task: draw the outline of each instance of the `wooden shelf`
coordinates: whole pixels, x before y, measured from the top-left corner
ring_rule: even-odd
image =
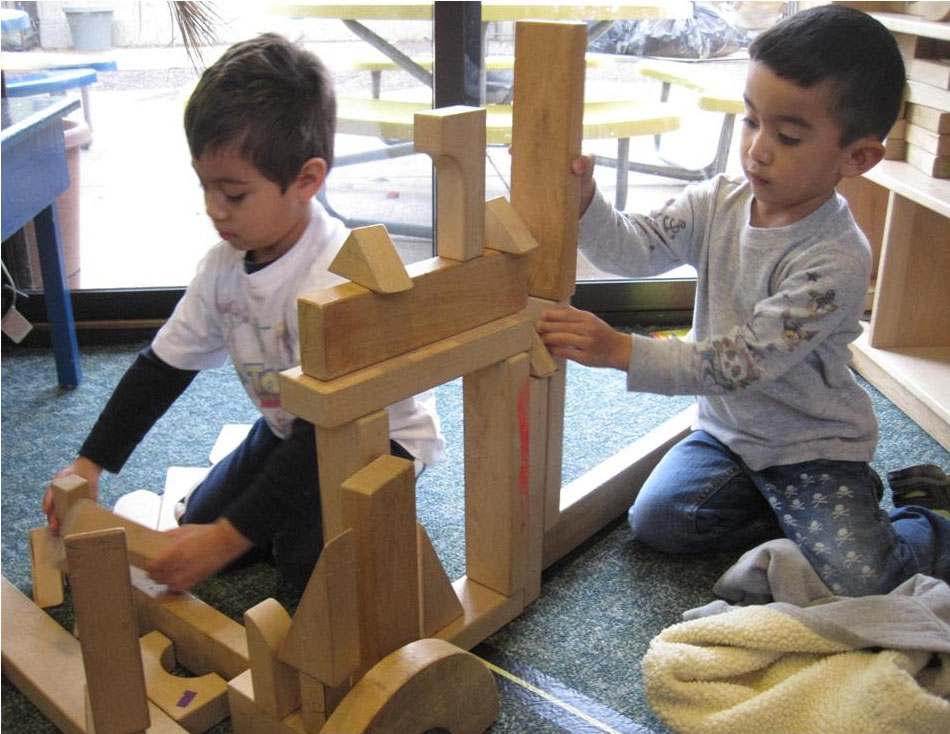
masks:
[[[937,179],[926,174],[903,161],[882,161],[865,174],[865,178],[945,217],[950,218],[950,179]]]
[[[925,430],[946,449],[950,450],[950,370],[950,346],[916,347],[906,347],[890,349],[875,349],[868,344],[867,327],[864,332],[851,346],[853,367],[863,376]]]
[[[870,14],[893,33],[899,33],[941,40],[950,40],[950,23],[931,21],[912,15],[895,13],[875,12]]]

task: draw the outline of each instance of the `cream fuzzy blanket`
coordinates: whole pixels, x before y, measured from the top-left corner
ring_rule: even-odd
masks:
[[[642,663],[647,698],[664,723],[682,734],[950,734],[950,587],[945,583],[919,574],[888,595],[855,598],[831,597],[806,608],[783,602],[737,608],[673,625],[654,638]]]

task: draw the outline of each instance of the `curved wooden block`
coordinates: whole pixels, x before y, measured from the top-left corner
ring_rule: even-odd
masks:
[[[204,732],[229,716],[226,682],[215,672],[195,677],[183,677],[171,674],[176,662],[172,642],[158,631],[153,631],[139,638],[148,698],[172,719],[193,734]]]
[[[479,734],[487,729],[497,716],[499,706],[496,685],[488,668],[475,656],[443,640],[423,639],[405,645],[384,658],[368,672],[342,701],[320,731],[324,734],[390,734],[394,732],[423,732],[431,730],[445,730],[453,734]]]

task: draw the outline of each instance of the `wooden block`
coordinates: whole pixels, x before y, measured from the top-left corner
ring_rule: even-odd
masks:
[[[293,712],[282,720],[276,719],[255,703],[253,691],[252,674],[251,670],[247,670],[228,681],[228,700],[233,734],[308,734],[299,711]]]
[[[907,128],[906,140],[908,144],[914,145],[933,155],[940,156],[950,155],[950,133],[940,134],[932,132],[922,127],[910,123]]]
[[[412,282],[384,225],[372,225],[353,230],[328,268],[329,271],[346,278],[377,293],[392,293],[401,292],[412,288]]]
[[[907,80],[907,88],[906,99],[909,103],[934,108],[943,112],[950,112],[950,90],[940,88],[927,84],[923,84],[919,82]]]
[[[0,647],[3,674],[64,734],[89,734],[86,724],[85,681],[80,643],[75,637],[33,603],[4,577],[2,581],[2,641]],[[147,734],[185,734],[185,730],[170,719],[153,704],[148,703],[151,723]]]
[[[575,290],[579,199],[579,180],[569,172],[571,163],[581,152],[585,65],[584,58],[587,39],[585,24],[561,23],[519,22],[516,27],[516,44],[512,144],[511,203],[541,247],[531,255],[530,294],[554,300],[566,300]]]
[[[485,731],[497,717],[499,708],[497,691],[492,674],[480,659],[443,640],[425,638],[406,645],[386,657],[359,682],[327,721],[325,732],[350,732],[382,733],[442,731],[473,734]]]
[[[485,236],[486,246],[492,249],[513,254],[523,255],[535,249],[539,246],[537,241],[506,197],[498,197],[485,202]]]
[[[430,637],[462,615],[464,610],[439,559],[426,530],[421,524],[417,523],[418,582],[420,617],[419,637]]]
[[[945,89],[950,89],[950,59],[942,58],[927,59],[919,58],[910,60],[907,66],[907,74],[908,78],[918,82],[935,86]]]
[[[452,583],[464,611],[463,616],[438,632],[435,636],[440,639],[444,639],[464,649],[470,649],[491,635],[520,614],[524,607],[522,595],[505,596],[479,584],[464,576]]]
[[[61,519],[63,526],[62,535],[114,528],[122,528],[125,533],[129,560],[133,565],[144,568],[149,561],[157,557],[168,547],[170,540],[167,535],[119,516],[89,499],[81,499],[74,503],[67,516]]]
[[[548,378],[548,400],[547,411],[544,490],[545,496],[545,529],[550,528],[560,520],[564,431],[564,413],[566,397],[567,366],[564,359],[558,359],[560,369]]]
[[[437,244],[440,257],[461,261],[471,260],[482,255],[484,246],[485,156],[485,139],[486,109],[461,106],[451,106],[414,114],[414,149],[432,156],[436,168]]]
[[[300,671],[298,678],[301,704],[299,711],[305,728],[309,732],[321,732],[328,716],[328,706],[326,698],[326,687],[324,683]]]
[[[328,382],[307,377],[298,367],[280,373],[281,404],[284,409],[321,427],[337,427],[386,406],[442,384],[466,373],[529,349],[534,328],[528,316],[519,314],[500,319],[379,364]]]
[[[58,519],[62,522],[75,502],[81,499],[92,499],[91,490],[87,482],[79,476],[70,474],[53,480],[50,485],[52,492],[53,503]],[[61,536],[66,534],[61,532]]]
[[[44,526],[31,529],[29,533],[30,554],[33,585],[33,598],[35,603],[42,608],[60,605],[64,600],[63,577],[59,565],[58,553],[48,527]]]
[[[467,577],[508,597],[520,592],[524,582],[527,537],[526,517],[528,494],[528,478],[527,435],[522,433],[521,405],[527,406],[528,355],[522,354],[465,375],[463,381],[464,422],[466,569]]]
[[[896,121],[887,135],[887,140],[896,139],[905,139],[906,135],[907,120],[904,116]]]
[[[559,367],[538,334],[534,333],[530,353],[530,374],[534,377],[544,377],[554,373]]]
[[[359,645],[357,594],[357,535],[351,528],[325,545],[307,585],[278,654],[279,659],[288,665],[329,686],[341,685],[359,666]]]
[[[907,144],[906,161],[911,165],[921,171],[935,178],[946,178],[950,177],[950,155],[935,155],[915,145]]]
[[[127,734],[145,731],[150,721],[134,602],[132,596],[124,530],[117,528],[65,535],[64,542],[70,577],[72,603],[80,635],[83,663],[94,725],[97,731]]]
[[[896,139],[888,138],[884,141],[885,151],[884,160],[904,160],[906,155],[907,140],[901,139]]]
[[[355,530],[359,608],[360,668],[365,671],[394,650],[419,637],[419,599],[416,543],[415,476],[413,462],[387,455],[380,457],[345,481],[343,507],[346,524]]]
[[[350,476],[380,456],[390,453],[389,417],[387,411],[380,409],[345,424],[330,428],[317,425],[315,429],[321,499],[322,517],[325,541],[332,539],[344,532],[345,528],[342,517],[342,483]]]
[[[267,598],[246,611],[243,618],[248,640],[248,651],[253,683],[254,701],[271,717],[281,720],[300,707],[300,694],[296,670],[278,659],[278,652],[291,627],[291,616],[274,598]]]
[[[306,375],[323,380],[329,380],[380,362],[521,310],[525,306],[527,294],[527,264],[523,258],[487,250],[485,255],[463,263],[443,258],[434,258],[407,266],[414,285],[411,290],[382,296],[354,283],[342,284],[298,299],[301,342],[301,368]]]
[[[529,409],[528,420],[529,442],[529,498],[527,512],[527,550],[525,580],[523,601],[526,606],[534,601],[540,594],[541,582],[543,540],[545,528],[546,476],[547,459],[548,391],[550,379],[531,377],[529,381]]]
[[[249,667],[247,640],[243,626],[189,593],[171,593],[166,586],[156,583],[147,577],[143,571],[132,568],[133,593],[140,627],[142,633],[156,629],[172,640],[176,650],[178,659],[185,668],[198,675],[214,671],[226,679],[231,679]]]
[[[950,112],[943,111],[922,105],[907,104],[907,121],[931,131],[940,134],[946,134],[950,133]]]
[[[171,673],[176,664],[174,649],[171,641],[156,630],[141,637],[139,641],[148,698],[173,720],[193,734],[199,734],[211,728],[229,716],[226,682],[216,672],[194,677],[183,677]]]

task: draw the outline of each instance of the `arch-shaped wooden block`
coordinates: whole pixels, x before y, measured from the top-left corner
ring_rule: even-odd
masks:
[[[193,734],[204,732],[229,716],[226,682],[216,672],[194,677],[180,677],[169,672],[175,667],[175,657],[172,642],[157,630],[140,637],[140,645],[148,698],[172,719]]]
[[[452,734],[479,734],[489,727],[497,716],[499,708],[497,690],[492,674],[480,660],[470,653],[441,639],[427,638],[410,643],[396,650],[370,669],[338,706],[321,731],[325,734],[391,734],[395,732],[423,732],[442,729]]]

